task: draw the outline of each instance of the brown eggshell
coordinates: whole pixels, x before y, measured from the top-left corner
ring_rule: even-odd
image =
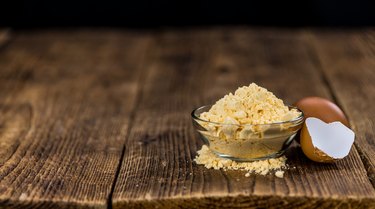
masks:
[[[294,106],[298,107],[299,109],[303,111],[305,119],[306,118],[311,117],[315,117],[327,123],[333,122],[335,121],[339,121],[345,125],[345,126],[349,127],[349,123],[344,113],[343,112],[337,105],[330,101],[326,99],[319,97],[305,97],[295,103]],[[300,132],[299,132],[296,137],[296,141],[299,142],[300,140]]]
[[[311,160],[317,162],[327,163],[331,163],[335,161],[336,160],[332,158],[327,155],[323,152],[317,148],[313,146],[312,141],[312,140],[305,122],[302,129],[301,128],[300,137],[300,143],[303,153]]]
[[[335,121],[339,121],[345,125],[345,126],[349,127],[349,123],[344,113],[343,112],[337,105],[330,101],[326,99],[318,97],[306,97],[294,103],[296,104],[294,105],[299,108],[299,109],[303,111],[305,118],[311,117],[315,117],[327,123],[330,123]]]

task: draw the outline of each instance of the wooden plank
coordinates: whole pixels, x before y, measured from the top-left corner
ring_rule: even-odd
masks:
[[[15,39],[0,55],[0,161],[0,208],[106,208],[122,153],[122,146],[126,137],[131,115],[137,96],[145,56],[151,42],[149,36],[145,33],[111,31],[107,32],[74,31],[58,32],[42,32],[18,33]]]
[[[316,32],[307,38],[313,43],[322,66],[323,71],[338,101],[350,119],[351,125],[355,131],[356,135],[356,139],[355,144],[360,154],[367,171],[370,180],[375,188],[375,119],[375,108],[373,104],[375,100],[375,30],[368,30],[360,32],[352,31],[330,32]]]
[[[198,138],[191,125],[189,113],[195,107],[213,102],[229,91],[235,90],[238,86],[247,85],[251,82],[256,82],[274,92],[280,97],[291,103],[302,97],[312,95],[330,97],[329,92],[311,55],[312,49],[303,37],[302,33],[278,30],[254,30],[226,28],[222,29],[189,31],[176,31],[161,33],[157,39],[155,53],[150,61],[148,72],[133,123],[129,136],[125,143],[125,154],[113,196],[113,208],[125,208],[129,207],[140,208],[219,208],[223,207],[236,208],[267,207],[280,208],[312,208],[353,207],[364,208],[375,207],[374,200],[375,192],[367,177],[366,172],[356,149],[352,149],[350,154],[346,159],[330,165],[314,163],[306,159],[297,145],[290,149],[287,154],[289,165],[293,168],[287,171],[283,180],[272,176],[259,176],[253,175],[246,179],[242,171],[230,171],[208,170],[195,164],[193,160],[202,143]]]

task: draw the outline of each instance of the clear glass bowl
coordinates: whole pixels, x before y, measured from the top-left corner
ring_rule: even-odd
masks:
[[[304,116],[302,111],[295,107],[289,106],[289,109],[295,109],[302,113],[300,116],[289,121],[286,121],[269,124],[261,124],[257,125],[251,124],[244,124],[240,125],[219,123],[207,121],[200,118],[201,113],[209,111],[212,105],[206,105],[193,110],[191,114],[194,127],[195,127],[204,143],[214,152],[221,157],[227,158],[238,161],[251,161],[278,157],[283,155],[292,142],[297,132],[302,126]]]

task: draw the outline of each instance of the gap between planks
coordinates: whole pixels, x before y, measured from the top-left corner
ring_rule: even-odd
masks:
[[[138,87],[136,91],[136,96],[133,108],[132,108],[129,119],[129,125],[127,128],[126,133],[126,137],[125,141],[129,138],[129,134],[132,128],[134,123],[133,122],[135,118],[136,114],[137,107],[140,102],[143,95],[144,85],[146,79],[149,73],[149,68],[145,68],[142,64],[141,71],[139,77],[137,81],[137,85]],[[119,161],[118,166],[116,169],[115,175],[107,201],[107,207],[108,209],[112,209],[113,207],[113,195],[115,188],[120,172],[125,154],[126,147],[126,143],[125,142],[122,146],[122,148],[121,155]],[[150,38],[148,46],[148,48],[152,48],[152,46],[154,43],[154,38]],[[145,53],[144,57],[148,57],[150,55],[150,51],[152,51],[153,50],[149,50],[149,51]]]

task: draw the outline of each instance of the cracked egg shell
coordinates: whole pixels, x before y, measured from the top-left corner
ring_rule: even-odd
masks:
[[[326,123],[318,118],[311,117],[306,119],[306,120],[301,131],[301,140],[300,142],[303,153],[311,160],[316,162],[331,163],[337,160],[341,159],[345,157],[349,154],[351,147],[354,142],[355,135],[353,131],[338,121],[330,123]]]

